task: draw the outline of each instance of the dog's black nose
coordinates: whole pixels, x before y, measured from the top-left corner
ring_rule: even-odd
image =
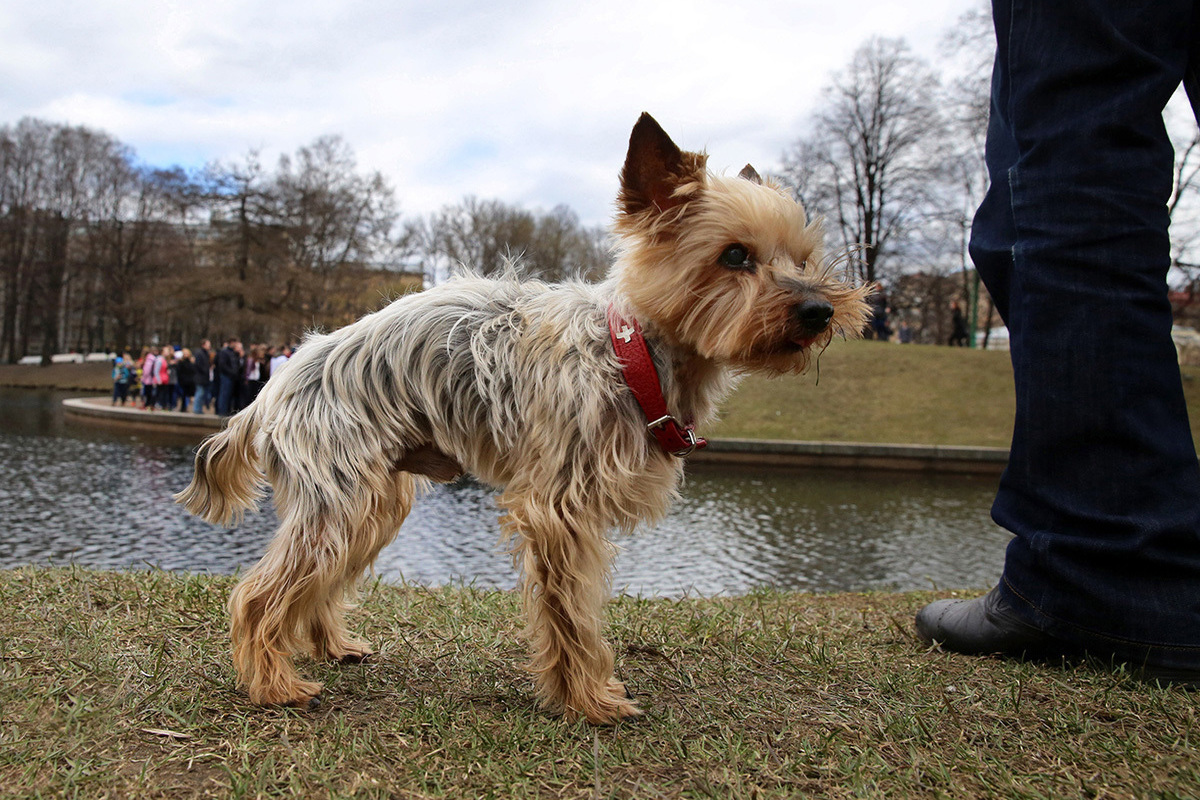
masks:
[[[806,334],[815,336],[825,330],[829,324],[834,312],[832,304],[826,299],[819,297],[809,297],[793,308],[793,313],[802,330]]]

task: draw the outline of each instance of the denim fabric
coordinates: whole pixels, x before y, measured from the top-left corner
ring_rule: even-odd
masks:
[[[998,42],[987,149],[991,185],[974,221],[970,253],[1009,328],[1017,407],[1011,457],[992,510],[996,521],[1016,535],[1008,548],[1001,590],[1020,616],[1055,636],[1134,661],[1200,667],[1200,475],[1170,331],[1172,322],[1166,287],[1169,254],[1166,203],[1171,190],[1173,155],[1160,112],[1185,75],[1200,27],[1200,10],[1193,0],[1076,0],[1072,2],[995,0],[993,10]]]
[[[235,396],[235,384],[233,380],[223,375],[217,381],[218,385],[216,399],[216,413],[221,416],[228,416],[236,411],[233,407]]]
[[[212,389],[209,383],[197,385],[194,395],[194,403],[193,412],[197,414],[202,414],[206,406],[213,402]]]

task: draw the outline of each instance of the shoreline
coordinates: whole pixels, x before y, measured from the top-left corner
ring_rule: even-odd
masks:
[[[850,469],[983,475],[999,475],[1007,464],[1008,452],[1006,448],[887,443],[824,442],[736,438],[710,438],[707,448],[695,452],[688,460],[700,464],[757,467]],[[199,415],[189,412],[165,411],[146,411],[133,406],[113,406],[109,397],[81,397],[65,399],[63,405],[64,413],[80,422],[140,430],[152,429],[166,433],[195,435],[200,438],[221,429],[224,419],[207,412]]]

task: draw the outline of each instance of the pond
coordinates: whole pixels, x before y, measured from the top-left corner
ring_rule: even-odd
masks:
[[[642,596],[741,594],[763,586],[818,592],[968,587],[986,588],[997,580],[1009,536],[988,517],[997,478],[916,475],[835,470],[755,470],[697,466],[689,469],[682,500],[661,523],[618,538],[621,551],[615,566],[614,589]],[[227,574],[255,563],[277,524],[269,505],[228,531],[191,517],[170,498],[191,479],[193,441],[153,434],[112,431],[63,418],[60,392],[0,389],[0,566],[73,563],[101,569],[155,568]],[[440,584],[459,582],[485,587],[511,588],[517,573],[498,543],[497,511],[492,491],[471,481],[440,487],[421,499],[394,542],[381,553],[375,571],[385,580]]]

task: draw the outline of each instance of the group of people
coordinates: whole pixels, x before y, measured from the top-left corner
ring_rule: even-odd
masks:
[[[246,350],[238,338],[230,338],[219,351],[214,352],[210,340],[204,340],[196,350],[171,346],[144,347],[136,360],[127,351],[113,361],[113,405],[130,403],[149,411],[157,409],[199,413],[211,410],[222,417],[233,414],[250,404],[273,373],[292,355],[292,347],[255,344]]]

